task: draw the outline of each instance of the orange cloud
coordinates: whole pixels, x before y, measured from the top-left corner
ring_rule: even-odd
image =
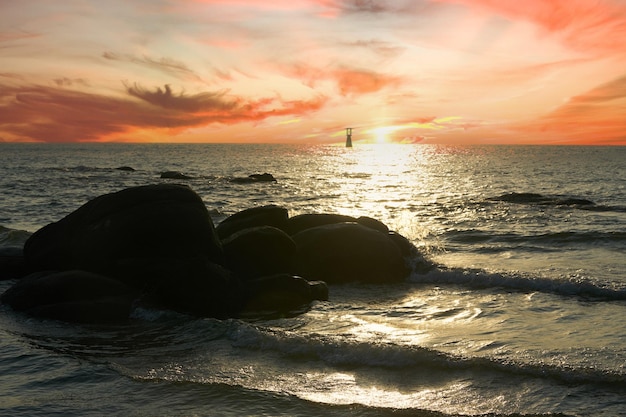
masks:
[[[314,67],[303,65],[294,65],[284,70],[288,75],[300,79],[306,85],[313,88],[320,82],[329,80],[336,84],[342,96],[368,94],[377,92],[387,87],[397,87],[401,85],[403,81],[401,77],[373,71],[361,69],[356,69],[344,67],[326,70]]]
[[[169,86],[151,91],[135,85],[127,87],[128,98],[109,97],[96,94],[39,85],[16,87],[0,85],[0,138],[7,140],[18,140],[56,142],[115,140],[116,135],[131,132],[137,128],[158,129],[169,129],[174,132],[190,128],[201,127],[211,124],[230,124],[261,121],[274,116],[300,116],[322,109],[327,99],[320,95],[310,100],[282,101],[275,98],[248,100],[237,97],[228,97],[225,92],[209,92],[192,95],[174,94]]]
[[[525,131],[549,136],[553,140],[584,144],[603,144],[626,145],[626,74],[616,79],[598,86],[582,94],[572,97],[564,104],[552,112],[533,122],[516,127]]]
[[[366,94],[376,92],[386,87],[399,85],[401,81],[399,77],[384,74],[366,70],[342,69],[337,69],[332,74],[336,81],[342,95],[359,94]]]

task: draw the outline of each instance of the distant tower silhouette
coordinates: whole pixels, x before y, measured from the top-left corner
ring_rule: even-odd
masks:
[[[346,147],[352,147],[352,129],[354,128],[346,128]]]

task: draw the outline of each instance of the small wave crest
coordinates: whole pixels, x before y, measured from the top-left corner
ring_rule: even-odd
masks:
[[[21,248],[32,233],[22,230],[13,229],[5,227],[0,224],[0,248],[8,248],[17,247]]]
[[[598,246],[604,246],[611,248],[622,245],[626,242],[626,233],[618,231],[558,231],[535,234],[505,233],[474,229],[465,230],[459,229],[449,229],[442,237],[452,243],[462,245],[468,250],[479,252],[499,252],[506,250],[521,248],[528,250],[536,250],[545,251],[551,248],[555,250],[565,246],[570,247],[574,245],[585,247],[589,245]]]
[[[626,288],[615,288],[605,287],[583,279],[558,279],[528,276],[514,273],[491,273],[481,270],[458,268],[450,268],[443,266],[439,266],[425,273],[413,273],[410,278],[410,282],[419,283],[448,284],[461,285],[476,289],[495,288],[503,288],[521,291],[533,291],[551,293],[567,296],[577,296],[610,301],[615,300],[626,300]]]

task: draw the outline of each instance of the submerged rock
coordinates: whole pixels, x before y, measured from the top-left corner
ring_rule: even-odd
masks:
[[[494,197],[487,199],[491,201],[499,201],[520,204],[535,204],[539,205],[568,206],[591,206],[596,204],[592,201],[585,199],[569,197],[550,197],[535,193],[519,193],[513,192]]]
[[[229,180],[234,183],[247,184],[245,183],[268,182],[277,182],[276,178],[272,174],[268,173],[261,174],[252,174],[247,177],[236,177]]]
[[[175,171],[167,171],[161,173],[160,178],[165,179],[171,179],[182,180],[193,179],[193,177],[187,175],[181,172]]]

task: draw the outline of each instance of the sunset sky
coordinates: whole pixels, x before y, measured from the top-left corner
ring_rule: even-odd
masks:
[[[354,142],[592,144],[626,144],[626,0],[254,0],[40,0],[0,1],[0,141],[83,142],[233,142],[328,143],[344,141],[346,127],[354,127]]]

